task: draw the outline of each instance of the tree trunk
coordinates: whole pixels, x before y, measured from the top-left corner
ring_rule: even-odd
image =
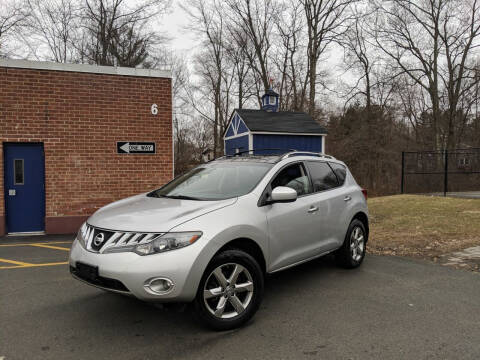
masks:
[[[309,115],[313,117],[314,116],[315,108],[316,85],[316,72],[317,64],[316,59],[312,57],[310,61],[310,72],[309,79],[310,77],[309,96],[309,100],[308,111]]]

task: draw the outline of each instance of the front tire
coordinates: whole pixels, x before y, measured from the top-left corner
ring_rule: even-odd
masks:
[[[350,224],[342,246],[335,254],[336,261],[342,267],[351,269],[360,266],[364,259],[366,251],[367,235],[364,223],[357,219],[354,219]]]
[[[195,313],[205,325],[215,330],[227,330],[239,327],[249,320],[256,313],[263,298],[264,284],[264,275],[257,261],[250,255],[240,250],[226,250],[216,255],[212,260],[205,271],[200,282],[196,297],[193,304]]]

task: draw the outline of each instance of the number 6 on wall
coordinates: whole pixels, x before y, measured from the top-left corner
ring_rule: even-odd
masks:
[[[158,108],[157,104],[152,104],[151,108],[151,112],[153,115],[157,115],[158,113]]]

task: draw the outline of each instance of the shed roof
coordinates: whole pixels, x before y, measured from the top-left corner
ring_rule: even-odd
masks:
[[[262,97],[269,95],[278,96],[280,95],[273,90],[272,89],[268,89]]]
[[[311,116],[303,112],[292,112],[288,111],[274,112],[268,112],[263,110],[243,109],[236,109],[236,111],[251,131],[274,132],[301,133],[323,134],[327,134],[327,130],[313,119]]]

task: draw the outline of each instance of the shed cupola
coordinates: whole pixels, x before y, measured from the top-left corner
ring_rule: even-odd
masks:
[[[279,110],[279,94],[274,91],[272,87],[272,81],[270,81],[270,87],[265,93],[262,97],[262,105],[261,109],[268,112],[278,112]]]

